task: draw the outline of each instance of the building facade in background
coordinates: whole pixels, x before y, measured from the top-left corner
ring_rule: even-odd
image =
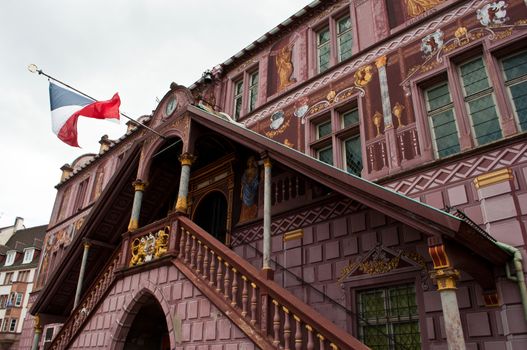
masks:
[[[0,320],[0,345],[2,349],[16,349],[20,340],[24,320],[28,312],[28,303],[30,294],[33,290],[34,281],[37,273],[38,264],[43,240],[45,235],[46,225],[26,229],[22,228],[18,224],[19,228],[15,230],[4,244],[0,246]],[[17,217],[17,223],[24,220]]]
[[[227,60],[213,68],[188,89],[173,82],[153,114],[139,119],[165,137],[161,138],[133,124],[120,140],[102,139],[99,155],[86,155],[64,167],[44,245],[36,292],[32,296],[32,313],[39,316],[38,322],[26,324],[20,348],[201,349],[303,348],[328,349],[523,349],[527,347],[527,307],[521,258],[525,257],[527,200],[527,2],[523,0],[346,0],[313,2]]]

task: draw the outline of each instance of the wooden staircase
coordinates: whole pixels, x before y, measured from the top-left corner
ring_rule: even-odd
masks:
[[[120,276],[114,273],[119,270],[126,274],[134,273],[136,266],[128,266],[132,258],[132,242],[138,238],[157,232],[161,229],[169,229],[170,233],[165,254],[142,264],[144,270],[146,264],[157,265],[161,260],[173,264],[206,297],[235,324],[261,349],[306,349],[310,350],[365,349],[369,348],[345,331],[338,327],[286,290],[273,281],[265,278],[264,274],[184,216],[172,215],[165,219],[147,226],[133,233],[125,233],[122,245],[114,254],[108,264],[88,291],[79,306],[75,309],[51,344],[51,349],[66,349],[76,337],[112,285]]]

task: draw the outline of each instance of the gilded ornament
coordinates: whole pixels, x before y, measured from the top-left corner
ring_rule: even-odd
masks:
[[[423,13],[444,2],[444,0],[405,0],[406,6],[406,11],[408,16],[411,17],[415,17]]]
[[[459,27],[455,32],[455,37],[459,39],[462,37],[466,36],[468,32],[466,27]]]
[[[170,229],[168,226],[163,229],[158,231],[156,235],[155,248],[155,257],[157,258],[165,254],[168,250],[168,241],[169,235],[168,233]]]
[[[287,138],[284,141],[284,145],[285,145],[290,148],[293,148],[294,144],[295,143],[290,142]]]
[[[373,116],[372,118],[374,126],[376,127],[376,137],[380,136],[381,132],[380,131],[381,124],[383,119],[383,115],[379,112],[377,111]]]
[[[294,67],[291,61],[292,57],[292,46],[286,44],[279,52],[276,56],[275,59],[276,64],[278,73],[279,81],[278,91],[280,91],[291,84],[297,81],[294,79],[290,79],[293,72]]]
[[[179,159],[183,167],[184,166],[186,165],[191,166],[196,159],[196,156],[193,155],[187,152],[185,152],[179,156]]]
[[[372,68],[369,64],[360,68],[355,72],[354,77],[355,81],[355,85],[359,87],[363,87],[365,86],[371,81],[372,77]]]
[[[146,185],[146,183],[140,180],[137,180],[132,183],[132,184],[135,190],[135,191],[139,191],[144,192]]]
[[[176,205],[175,208],[177,212],[187,213],[186,212],[188,207],[187,198],[184,196],[179,196],[177,199]]]
[[[393,107],[392,111],[398,121],[398,127],[404,126],[401,121],[401,119],[402,113],[405,108],[405,106],[400,104],[398,101],[394,107]]]
[[[375,60],[375,64],[378,70],[379,69],[382,67],[386,66],[387,60],[387,56],[381,56]]]
[[[326,97],[326,99],[330,102],[328,103],[333,103],[335,99],[336,93],[334,90],[330,90],[332,91],[329,91]]]
[[[130,246],[131,256],[129,263],[129,267],[140,265],[162,256],[168,251],[168,246],[170,227],[168,226],[160,230],[156,234],[150,233],[133,239]]]

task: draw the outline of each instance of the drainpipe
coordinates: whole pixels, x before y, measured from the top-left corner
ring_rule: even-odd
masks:
[[[505,243],[496,241],[495,244],[502,249],[509,253],[513,254],[513,261],[515,268],[516,272],[516,276],[511,275],[509,264],[506,264],[506,273],[508,279],[517,283],[519,288],[523,310],[525,320],[527,320],[527,288],[524,273],[522,261],[522,256],[520,250],[516,248]]]

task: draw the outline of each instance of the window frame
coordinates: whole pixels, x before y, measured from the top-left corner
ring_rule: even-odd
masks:
[[[358,292],[375,288],[382,288],[405,284],[415,284],[417,312],[421,320],[425,317],[425,305],[423,285],[423,281],[421,273],[422,269],[414,266],[415,267],[406,267],[399,270],[394,270],[382,275],[381,279],[379,275],[374,276],[366,275],[359,276],[343,281],[343,287],[346,292],[346,304],[349,310],[353,311],[355,315],[349,332],[354,336],[358,338],[359,333],[359,328],[357,316],[359,311],[357,307],[358,303]],[[420,336],[423,348],[427,349],[430,345],[430,341],[428,337],[428,329],[424,326],[420,327]]]
[[[489,73],[488,64],[482,52],[457,63],[456,66],[457,79],[459,83],[460,89],[464,102],[464,110],[468,119],[471,131],[471,136],[474,148],[475,147],[483,146],[490,143],[501,140],[504,136],[503,131],[503,126],[501,121],[501,117],[496,98],[493,82]],[[474,120],[473,113],[471,112],[469,103],[485,97],[490,95],[496,115],[496,118],[499,124],[499,129],[501,133],[500,137],[494,140],[483,143],[478,142],[478,138],[474,124]],[[466,90],[463,79],[461,67],[467,65],[476,61],[481,58],[488,85],[485,89],[469,94]]]
[[[15,296],[15,301],[14,306],[16,307],[20,307],[22,306],[24,297],[23,293],[17,292]]]
[[[8,285],[13,283],[13,278],[14,274],[11,270],[11,272],[6,272],[4,278],[4,285]]]
[[[358,316],[362,314],[361,307],[361,294],[374,291],[382,291],[385,302],[384,305],[385,319],[383,323],[370,324],[366,324],[366,326],[384,326],[393,331],[392,325],[399,323],[409,322],[410,321],[416,323],[418,327],[419,344],[423,344],[422,340],[423,336],[422,327],[420,323],[420,318],[421,314],[420,309],[420,305],[418,295],[419,290],[414,281],[409,281],[404,279],[400,281],[395,281],[391,283],[366,286],[356,290],[354,298],[355,304],[354,308],[357,316],[356,323],[356,337],[366,344],[361,329],[365,326],[361,323],[371,322],[371,319],[367,319],[366,321],[360,320]],[[387,291],[391,289],[404,287],[408,288],[409,286],[414,287],[415,313],[409,316],[404,318],[403,322],[401,322],[401,318],[399,317],[394,321],[387,315],[388,307],[385,300],[389,300],[389,295],[387,295]],[[391,349],[394,344],[390,341],[388,345]],[[390,334],[394,335],[393,332]]]
[[[503,65],[503,61],[513,57],[518,56],[522,54],[527,55],[527,47],[523,47],[516,51],[510,52],[504,55],[496,57],[498,63],[499,75],[502,80],[502,85],[504,89],[504,94],[506,97],[506,103],[509,103],[510,112],[514,117],[515,125],[518,133],[527,132],[527,121],[525,129],[523,129],[517,111],[516,105],[513,99],[511,87],[521,84],[527,84],[527,73],[521,76],[511,79],[507,79],[505,74],[505,70]]]
[[[258,97],[260,80],[259,71],[257,70],[252,71],[254,72],[249,73],[248,83],[249,81],[248,89],[248,113],[252,112],[256,107],[258,104]],[[253,82],[253,79],[256,75],[256,83]],[[253,97],[255,98],[254,101],[254,105],[253,102]]]
[[[14,333],[16,332],[17,324],[17,320],[16,318],[12,318],[10,319],[9,328],[9,332]]]
[[[330,147],[332,148],[332,156],[333,166],[340,168],[347,172],[345,143],[352,138],[358,137],[361,147],[361,152],[360,150],[362,168],[360,173],[348,172],[360,177],[365,170],[363,161],[365,159],[365,146],[364,133],[362,129],[362,124],[361,101],[357,98],[353,97],[348,100],[338,104],[329,110],[323,111],[308,118],[307,123],[308,134],[306,138],[306,149],[312,157],[320,160],[320,152],[326,150]],[[347,126],[344,125],[343,116],[350,111],[357,111],[358,121]],[[331,132],[326,135],[320,136],[319,127],[327,123],[331,123]]]
[[[24,255],[23,259],[22,264],[27,264],[32,262],[34,258],[34,256],[35,248],[31,247],[29,248],[25,248],[24,251]],[[30,256],[29,257],[29,258],[26,257]]]
[[[12,266],[14,263],[16,259],[16,252],[15,250],[11,250],[6,253],[6,259],[4,265],[5,266]]]
[[[231,94],[232,112],[231,116],[234,120],[238,120],[242,119],[259,107],[261,103],[260,99],[261,83],[262,80],[260,74],[259,65],[257,62],[256,64],[243,71],[242,73],[237,75],[230,79],[231,91],[230,96]],[[256,84],[251,85],[252,79],[256,75],[258,78]],[[239,115],[236,114],[237,101],[239,101],[240,107]],[[251,99],[254,93],[256,97],[253,107],[251,104]],[[237,92],[237,88],[238,84],[242,84],[241,91]]]
[[[425,111],[426,120],[429,126],[429,131],[435,158],[437,159],[441,159],[461,153],[460,133],[455,105],[453,95],[450,87],[448,84],[448,80],[445,76],[445,79],[435,83],[423,89],[423,97],[424,101]],[[447,111],[448,110],[452,110],[453,118],[455,125],[458,143],[459,148],[460,148],[459,152],[454,153],[443,156],[439,156],[439,152],[436,140],[436,131],[433,124],[432,119],[436,116]],[[429,100],[427,94],[428,91],[435,89],[445,84],[445,81],[448,88],[448,92],[450,99],[449,103],[433,110],[429,110]]]
[[[445,56],[443,65],[412,81],[412,101],[416,109],[416,125],[424,137],[420,145],[423,160],[439,160],[457,156],[469,150],[484,147],[490,144],[501,141],[514,133],[507,127],[503,116],[508,114],[503,95],[505,87],[501,79],[499,62],[503,56],[499,56],[487,49],[484,45],[476,44],[471,48],[461,52],[457,51]],[[453,110],[458,136],[460,151],[443,157],[438,156],[433,127],[428,112],[426,91],[447,80],[453,106]],[[483,143],[479,144],[473,125],[473,115],[466,101],[471,100],[490,95],[499,125],[502,137]],[[467,98],[465,91],[463,79],[460,72],[460,67],[478,59],[482,59],[487,81],[489,86]],[[496,76],[496,69],[499,74]]]
[[[233,82],[234,93],[233,102],[233,118],[238,121],[241,117],[243,113],[243,107],[244,97],[243,99],[244,91],[244,83],[243,79],[239,79]],[[238,87],[241,86],[239,90],[239,93],[238,91]],[[238,110],[238,105],[239,107],[239,113]]]
[[[327,16],[311,27],[310,34],[310,43],[311,67],[310,71],[312,76],[325,73],[326,72],[336,65],[353,58],[358,49],[356,42],[357,25],[354,7],[344,6],[341,9],[334,13]],[[328,28],[329,34],[329,54],[328,67],[322,71],[320,68],[320,57],[319,53],[320,47],[327,43],[321,44],[319,42],[319,33]],[[342,58],[340,54],[340,37],[351,31],[351,52],[349,57]],[[338,29],[338,23],[348,16],[350,23],[350,29],[339,34]]]

